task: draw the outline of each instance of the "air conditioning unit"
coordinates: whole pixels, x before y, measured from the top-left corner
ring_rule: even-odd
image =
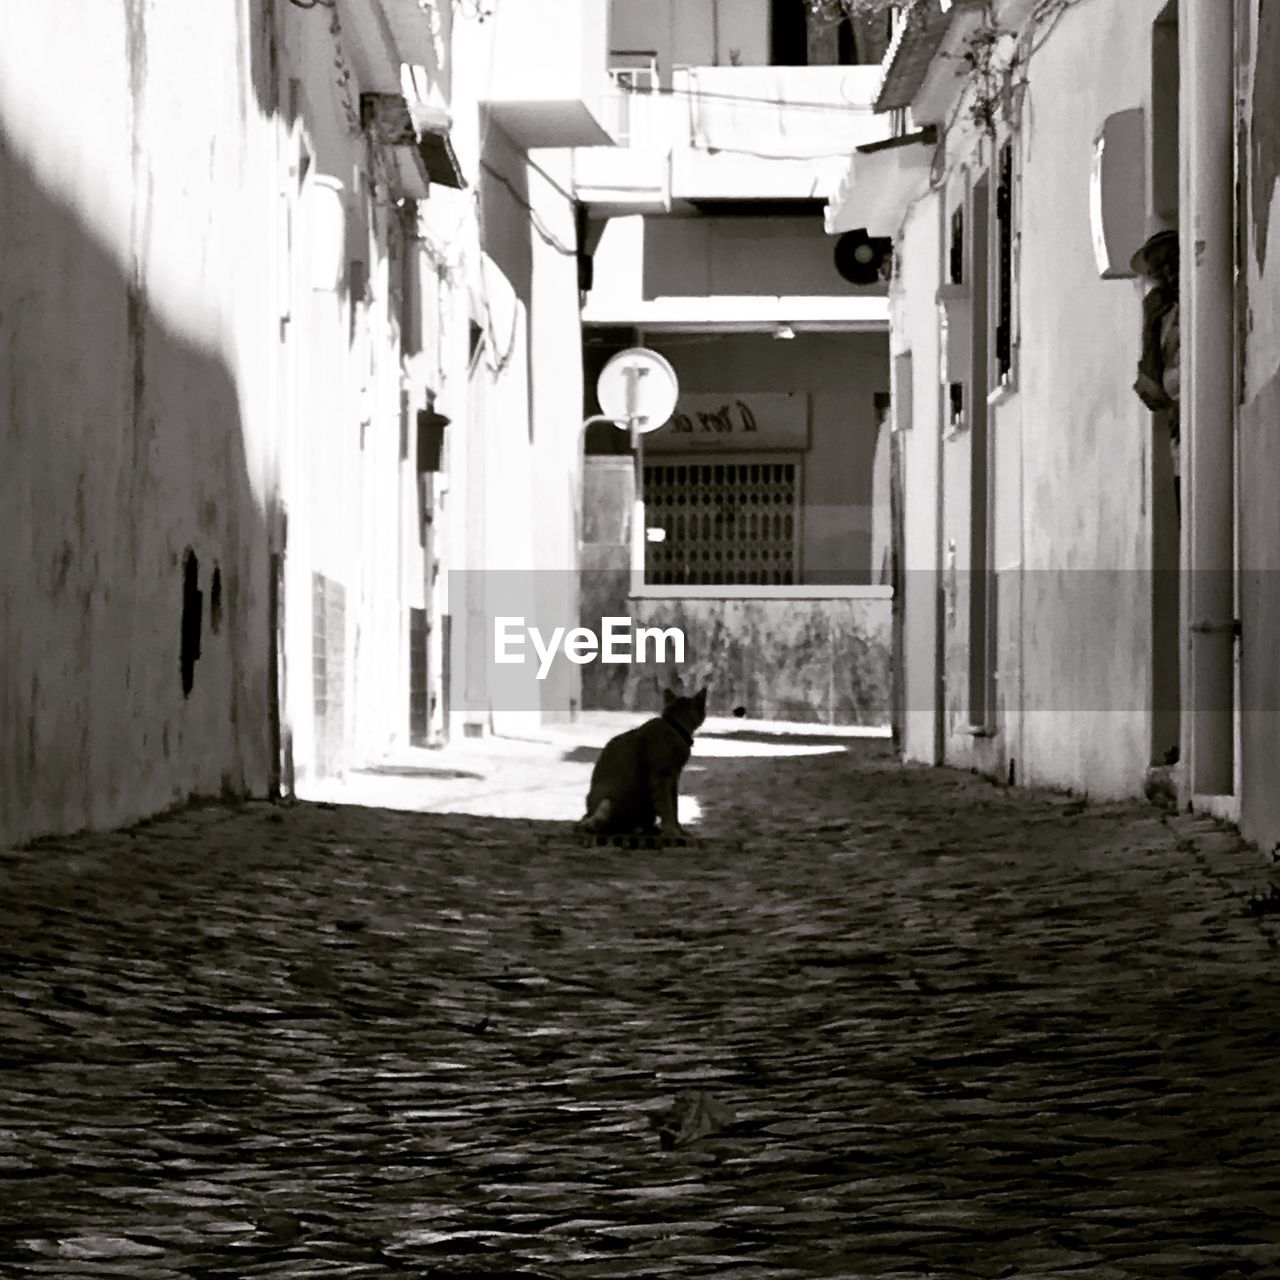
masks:
[[[1146,148],[1143,110],[1132,108],[1108,116],[1095,140],[1090,179],[1090,214],[1093,245],[1099,277],[1106,279],[1132,277],[1136,273],[1129,263],[1146,236]]]

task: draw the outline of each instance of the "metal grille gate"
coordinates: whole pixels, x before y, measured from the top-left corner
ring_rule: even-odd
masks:
[[[797,511],[800,483],[800,462],[795,459],[762,459],[758,457],[729,460],[645,463],[643,498],[648,529],[663,529],[663,541],[645,543],[645,582],[655,585],[711,584],[716,585],[789,584],[796,581]]]

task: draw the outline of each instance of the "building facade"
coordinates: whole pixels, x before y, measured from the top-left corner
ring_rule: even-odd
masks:
[[[887,505],[887,289],[878,258],[841,271],[822,225],[822,209],[853,146],[889,133],[871,109],[888,23],[820,23],[799,3],[624,0],[612,6],[611,55],[615,148],[575,151],[572,171],[592,267],[584,305],[585,417],[597,413],[595,378],[611,355],[643,345],[667,358],[680,384],[679,400],[669,424],[644,437],[638,463],[626,433],[606,422],[587,429],[585,443],[582,623],[625,614],[641,625],[681,629],[687,640],[685,661],[586,670],[586,707],[656,707],[663,682],[709,683],[712,711],[828,723],[887,723],[890,596],[877,513]],[[631,536],[635,518],[644,520],[643,538]]]
[[[896,126],[893,145],[859,151],[827,217],[833,233],[854,223],[895,237],[900,265],[891,297],[895,453],[902,465],[903,746],[907,758],[969,766],[1003,779],[1065,787],[1102,797],[1140,796],[1154,784],[1177,793],[1183,804],[1240,820],[1246,834],[1271,846],[1280,835],[1270,777],[1277,752],[1273,662],[1264,643],[1276,599],[1272,578],[1275,460],[1266,439],[1268,364],[1261,352],[1272,306],[1257,289],[1265,269],[1270,119],[1257,68],[1268,56],[1265,6],[1237,5],[1234,24],[1199,0],[1071,4],[913,2],[901,15],[876,103]],[[1154,275],[1141,252],[1176,231],[1180,340],[1161,357],[1181,373],[1171,401],[1148,404],[1135,393],[1139,364],[1151,358]]]
[[[467,659],[484,636],[485,583],[493,572],[557,566],[534,590],[533,610],[575,613],[581,387],[577,229],[565,148],[611,140],[601,124],[607,38],[604,0],[488,7],[381,0],[244,0],[191,7],[129,5],[94,15],[59,0],[9,15],[0,60],[0,186],[3,508],[11,517],[0,576],[0,841],[123,823],[195,796],[302,793],[414,745],[573,711],[576,667],[516,698],[486,687],[486,663]],[[71,117],[52,65],[70,77],[96,109]]]

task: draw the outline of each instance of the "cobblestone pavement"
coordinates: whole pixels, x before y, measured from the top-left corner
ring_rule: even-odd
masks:
[[[706,844],[686,850],[586,849],[560,823],[317,805],[194,808],[119,834],[57,841],[1,856],[0,1276],[6,1277],[564,1277],[1191,1277],[1280,1276],[1280,996],[1275,979],[1277,934],[1264,859],[1208,823],[997,788],[969,775],[896,767],[881,744],[855,743],[828,755],[699,755],[687,782],[701,804]]]

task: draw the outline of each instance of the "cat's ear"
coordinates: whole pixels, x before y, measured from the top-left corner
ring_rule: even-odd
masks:
[[[663,691],[663,701],[664,707],[669,705],[673,702],[677,700],[677,695],[669,688],[665,688]]]
[[[705,707],[708,689],[708,686],[704,685],[702,689],[696,694],[694,700],[697,705],[701,708]]]

